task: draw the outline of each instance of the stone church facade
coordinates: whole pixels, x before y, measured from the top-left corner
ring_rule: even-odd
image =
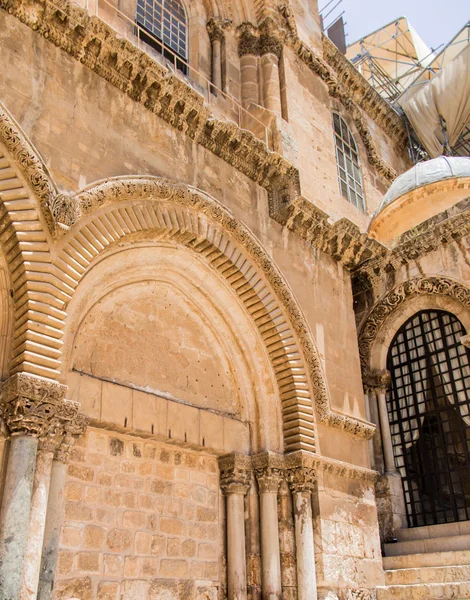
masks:
[[[408,157],[406,124],[321,33],[316,2],[259,0],[166,0],[162,3],[140,0],[0,0],[1,95],[0,102],[1,381],[0,600],[353,599],[470,598],[470,371],[469,158],[444,158],[413,166]]]

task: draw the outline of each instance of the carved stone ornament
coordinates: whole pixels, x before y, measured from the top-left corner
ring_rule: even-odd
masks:
[[[316,462],[313,454],[301,451],[285,455],[286,478],[292,493],[311,493],[314,489],[316,477]]]
[[[78,409],[78,403],[64,401],[66,386],[44,378],[23,373],[17,373],[4,382],[1,391],[1,415],[11,435],[29,435],[40,437],[47,435],[54,435],[62,426],[63,421],[71,420],[76,414]]]
[[[363,386],[365,391],[371,390],[375,390],[379,393],[384,393],[390,387],[391,383],[391,375],[389,371],[385,369],[381,370],[376,369],[374,370],[370,370],[363,374]]]
[[[251,459],[249,456],[237,454],[229,454],[218,459],[220,472],[220,485],[224,494],[246,494],[250,486],[252,466],[251,465]]]
[[[87,426],[87,419],[82,415],[78,414],[69,421],[64,423],[63,437],[60,444],[55,451],[54,459],[66,463],[68,460],[71,451],[77,439],[85,433]]]
[[[271,452],[265,452],[253,456],[252,459],[253,468],[257,479],[259,491],[261,493],[277,493],[281,482],[284,477],[285,464],[283,455],[278,454]]]
[[[359,335],[359,350],[362,370],[365,374],[369,368],[372,345],[387,318],[403,304],[407,299],[421,295],[441,295],[453,298],[465,307],[470,309],[470,289],[460,283],[445,277],[424,277],[413,279],[399,285],[389,292],[375,305],[361,328]]]
[[[206,26],[210,40],[211,42],[218,41],[223,42],[225,38],[225,31],[232,26],[232,21],[229,19],[214,18],[210,18],[207,23]]]
[[[468,348],[470,348],[470,334],[466,334],[468,335],[462,337],[460,340],[461,344]]]

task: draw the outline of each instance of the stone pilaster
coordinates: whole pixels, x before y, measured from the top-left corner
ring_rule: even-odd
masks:
[[[295,532],[297,567],[297,596],[299,600],[316,600],[317,596],[313,523],[312,514],[312,500],[311,496],[315,485],[315,464],[313,455],[302,451],[286,455],[286,476],[293,496],[295,527]]]
[[[279,487],[284,475],[284,456],[271,452],[265,452],[252,457],[252,461],[259,488],[261,525],[261,557],[262,579],[262,597],[272,600],[280,599],[282,594],[278,515],[277,506],[277,498]]]
[[[244,498],[250,486],[251,476],[251,459],[246,455],[230,454],[219,459],[220,477],[221,488],[226,497],[227,517],[227,594],[228,600],[247,600],[246,555],[244,511]]]
[[[16,600],[20,597],[21,584],[30,527],[30,518],[33,496],[33,488],[39,439],[47,440],[56,436],[62,425],[62,419],[67,419],[71,407],[63,401],[67,387],[48,379],[24,373],[16,373],[2,385],[0,406],[2,419],[7,427],[11,440],[5,482],[5,487],[0,514],[0,598]]]

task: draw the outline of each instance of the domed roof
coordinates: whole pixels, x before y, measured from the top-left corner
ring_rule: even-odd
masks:
[[[398,177],[394,181],[385,195],[376,212],[376,215],[395,200],[407,193],[417,188],[449,178],[460,177],[470,177],[470,157],[453,157],[442,156],[428,161],[418,163],[413,167]]]

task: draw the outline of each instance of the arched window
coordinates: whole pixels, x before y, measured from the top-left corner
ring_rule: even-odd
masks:
[[[340,190],[343,197],[350,202],[362,210],[366,210],[359,159],[356,143],[347,125],[340,115],[333,113],[333,124],[335,137],[336,153],[336,157]]]
[[[466,332],[459,320],[452,314],[437,310],[421,311],[412,317],[400,328],[389,349],[387,365],[392,377],[392,388],[387,400],[388,412],[396,467],[401,474],[409,528],[470,519],[470,372],[469,351],[461,344],[460,339]]]
[[[187,72],[186,66],[179,58],[186,62],[188,54],[187,45],[187,21],[184,6],[180,0],[137,0],[136,22],[145,32],[140,32],[141,38],[147,43],[171,61],[175,63],[175,54],[177,67],[185,73]]]

